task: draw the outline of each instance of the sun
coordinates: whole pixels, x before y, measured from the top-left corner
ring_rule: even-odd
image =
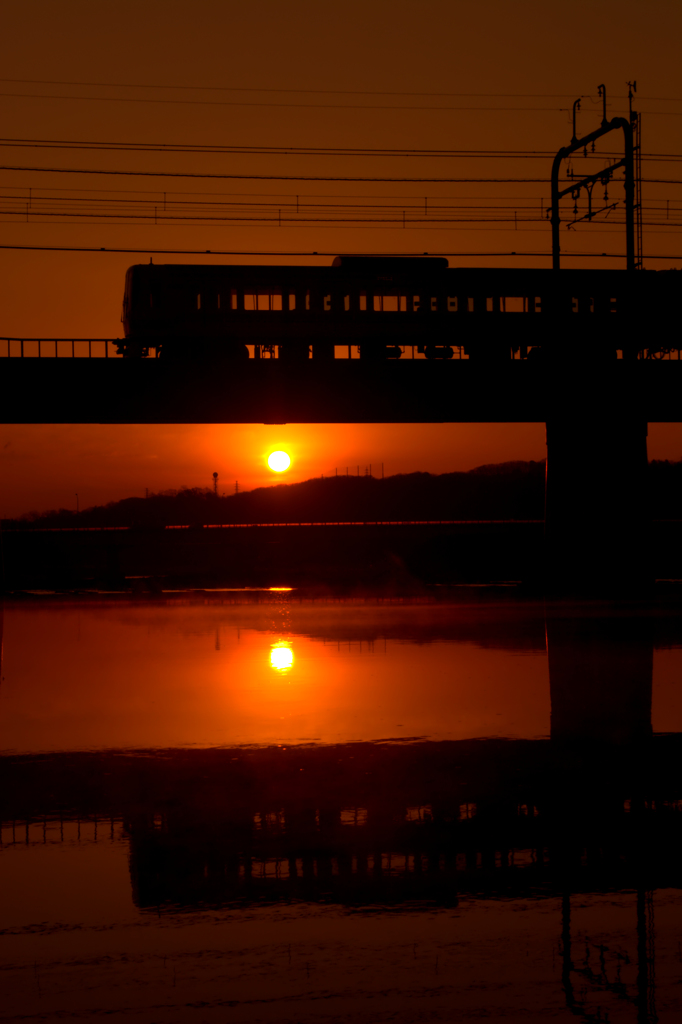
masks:
[[[270,663],[272,668],[279,672],[284,673],[288,671],[293,665],[294,658],[292,649],[287,644],[276,644],[271,648],[270,657]]]
[[[284,472],[289,469],[291,462],[290,456],[285,452],[280,450],[272,452],[268,457],[267,462],[269,467],[273,472],[280,473]]]

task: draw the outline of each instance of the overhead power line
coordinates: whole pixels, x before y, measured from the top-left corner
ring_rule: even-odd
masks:
[[[316,181],[409,183],[546,183],[546,178],[457,178],[358,176],[292,175],[232,174],[196,172],[167,172],[93,169],[55,168],[9,165],[1,165],[0,170],[47,173],[155,177],[248,180]]]
[[[179,105],[222,107],[289,109],[308,109],[377,111],[487,112],[537,112],[554,113],[570,110],[566,108],[552,106],[540,107],[518,106],[501,106],[422,104],[369,104],[289,102],[277,103],[266,101],[224,100],[198,100],[179,98],[156,98],[76,95],[6,92],[0,92],[0,97],[11,99],[30,99],[132,104]],[[682,111],[666,111],[639,109],[648,115],[667,116],[682,116]],[[614,104],[609,103],[608,107],[612,109]]]
[[[144,196],[133,192],[124,197],[108,195],[49,194],[51,190],[15,189],[0,191],[0,215],[38,223],[45,219],[77,219],[91,223],[116,221],[131,223],[143,221],[156,224],[196,225],[201,223],[222,225],[271,224],[281,227],[298,227],[310,224],[336,226],[367,225],[429,230],[442,224],[507,223],[518,225],[546,222],[547,206],[543,199],[532,197],[517,198],[499,197],[483,200],[457,201],[450,197],[383,197],[321,196],[307,195],[235,197],[203,196],[199,199],[158,192]],[[681,201],[659,200],[647,201],[643,209],[646,226],[658,225],[672,229],[680,225]],[[623,213],[622,204],[616,203],[603,210],[594,208],[593,217],[601,225],[604,211],[610,216],[609,224],[622,223]]]
[[[552,159],[555,151],[513,150],[415,149],[364,147],[339,147],[253,146],[207,144],[111,142],[63,140],[0,138],[0,146],[11,148],[61,149],[67,150],[115,152],[148,152],[222,155],[284,155],[288,156],[369,157],[489,159]],[[682,161],[682,154],[651,154],[643,156],[648,161]],[[612,152],[588,153],[588,159],[601,159],[621,156]]]
[[[0,145],[9,148],[37,148],[123,152],[147,152],[243,155],[273,155],[355,157],[484,158],[548,159],[554,156],[553,151],[411,149],[367,147],[253,146],[208,144],[109,142],[58,140],[11,139],[0,139]],[[598,157],[617,154],[594,154]]]
[[[326,199],[345,199],[356,201],[360,199],[391,200],[392,205],[400,205],[397,200],[404,200],[410,202],[423,201],[423,197],[411,193],[407,194],[388,195],[378,191],[370,193],[360,192],[332,192],[328,193],[298,192],[226,192],[173,190],[109,187],[111,188],[61,187],[52,185],[40,186],[22,185],[4,185],[5,191],[18,194],[18,198],[49,198],[54,192],[66,197],[88,195],[102,196],[123,195],[149,197],[138,201],[150,201],[150,198],[168,197],[168,201],[179,201],[181,197],[200,196],[204,200],[231,198],[246,197],[250,200],[263,199],[290,202],[309,200],[320,201]],[[449,201],[456,199],[480,199],[480,196],[463,196],[448,194],[431,193],[428,197],[429,202],[441,199]],[[499,199],[508,202],[529,202],[529,196],[517,196],[501,195],[485,197],[489,201]]]
[[[254,87],[237,86],[181,85],[151,83],[133,83],[89,82],[65,80],[40,80],[17,78],[0,77],[0,82],[19,84],[49,85],[100,88],[146,89],[184,91],[227,92],[262,93],[277,94],[403,96],[458,98],[517,98],[576,99],[573,93],[559,94],[537,93],[505,93],[433,92],[374,90],[310,89]],[[649,100],[659,101],[682,102],[682,98],[648,97]],[[628,96],[624,94],[614,98],[624,99]],[[590,95],[582,95],[580,99],[588,99]],[[593,102],[598,103],[599,99],[595,97]]]
[[[302,256],[335,257],[339,251],[239,250],[159,249],[153,248],[52,246],[0,244],[0,250],[64,252],[82,252],[119,254],[174,255],[263,256],[279,256],[298,257]],[[551,257],[551,250],[535,251],[444,251],[416,252],[412,251],[368,252],[355,255],[378,256],[401,256],[504,257]],[[624,253],[590,252],[562,252],[562,256],[569,257],[626,258]],[[682,255],[646,255],[644,259],[682,260]]]
[[[563,108],[551,107],[489,106],[466,106],[384,104],[313,103],[293,102],[276,103],[265,101],[171,99],[131,97],[114,97],[54,94],[0,92],[0,97],[9,98],[57,100],[134,104],[210,106],[224,107],[317,109],[403,111],[488,111],[517,112],[548,112],[555,113]]]
[[[0,165],[0,170],[45,173],[97,175],[172,178],[188,178],[234,180],[320,181],[351,182],[416,183],[438,183],[442,184],[459,183],[546,183],[546,178],[454,177],[413,177],[306,175],[274,174],[269,175],[244,173],[230,174],[223,173],[147,171],[42,167],[14,165]],[[682,184],[681,180],[643,178],[642,182],[660,184]]]
[[[236,214],[224,215],[167,213],[156,216],[152,213],[112,213],[102,212],[44,211],[34,212],[31,218],[32,224],[48,220],[62,224],[75,220],[91,224],[117,222],[127,224],[165,224],[177,227],[196,227],[202,225],[224,227],[252,227],[265,226],[288,229],[307,226],[334,228],[378,228],[428,231],[437,230],[444,225],[450,226],[483,224],[512,225],[518,230],[526,230],[528,224],[541,224],[544,231],[545,217],[525,215],[522,211],[509,211],[506,215],[488,216],[438,216],[418,217],[411,210],[408,216],[370,215],[343,216],[328,214],[294,216],[276,211],[265,214]],[[682,221],[646,220],[645,227],[668,227],[668,233],[677,234]],[[605,223],[600,220],[591,230],[612,233],[625,222],[622,216]],[[24,218],[24,210],[0,209],[0,217]],[[6,219],[3,223],[17,223]]]

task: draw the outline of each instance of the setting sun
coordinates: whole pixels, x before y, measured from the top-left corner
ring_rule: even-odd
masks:
[[[277,645],[272,648],[270,654],[270,663],[272,668],[280,672],[286,672],[292,667],[294,658],[292,649],[285,645]]]
[[[285,451],[274,451],[269,456],[267,462],[270,469],[274,472],[280,473],[288,470],[291,464],[290,456]]]

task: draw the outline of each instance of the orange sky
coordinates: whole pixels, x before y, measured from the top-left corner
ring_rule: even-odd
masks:
[[[682,74],[679,58],[682,10],[677,2],[573,4],[569,12],[547,3],[370,2],[333,6],[295,0],[291,3],[153,0],[26,1],[3,11],[1,109],[4,138],[277,146],[528,149],[552,153],[571,138],[571,99],[584,95],[578,128],[589,132],[600,120],[595,87],[605,81],[613,114],[625,112],[625,80],[637,78],[646,153],[681,153]],[[0,336],[117,337],[125,268],[157,248],[331,252],[514,252],[547,250],[550,236],[545,222],[446,225],[434,218],[411,227],[328,227],[328,223],[285,225],[150,220],[154,205],[198,199],[291,209],[296,193],[301,204],[350,202],[408,207],[482,204],[526,207],[547,204],[550,159],[519,160],[111,153],[2,146],[2,166],[264,175],[435,177],[536,177],[541,183],[351,183],[85,175],[2,169],[2,244],[140,248],[141,255],[0,251]],[[181,427],[1,427],[0,450],[4,483],[0,514],[74,503],[77,490],[83,505],[150,490],[209,483],[212,471],[247,488],[265,481],[263,455],[269,446],[290,444],[295,457],[290,480],[333,471],[336,466],[385,463],[386,471],[467,469],[483,462],[545,456],[542,425],[335,427]],[[679,185],[644,184],[644,198],[658,223],[644,230],[648,256],[680,254],[680,229],[660,219],[667,199],[675,222],[682,205]],[[581,252],[623,251],[622,230],[594,224],[579,232],[564,233],[563,246]],[[650,456],[679,458],[682,453],[681,427],[660,425],[650,430]],[[451,257],[451,265],[549,265],[546,259],[480,256]],[[228,256],[233,262],[316,262],[315,256]],[[98,215],[65,216],[65,203],[77,198],[97,205]],[[644,176],[676,180],[678,164],[644,164]],[[585,257],[570,266],[620,266],[622,262]],[[39,83],[134,83],[136,88]],[[649,267],[681,266],[682,260],[649,260]],[[212,257],[170,256],[167,261],[201,261]],[[123,220],[103,215],[125,209]]]

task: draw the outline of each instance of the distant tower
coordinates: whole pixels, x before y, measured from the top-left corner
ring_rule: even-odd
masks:
[[[217,472],[213,472],[212,477],[213,475],[214,489],[214,493],[217,498],[218,495],[217,487],[218,485],[218,474]]]

